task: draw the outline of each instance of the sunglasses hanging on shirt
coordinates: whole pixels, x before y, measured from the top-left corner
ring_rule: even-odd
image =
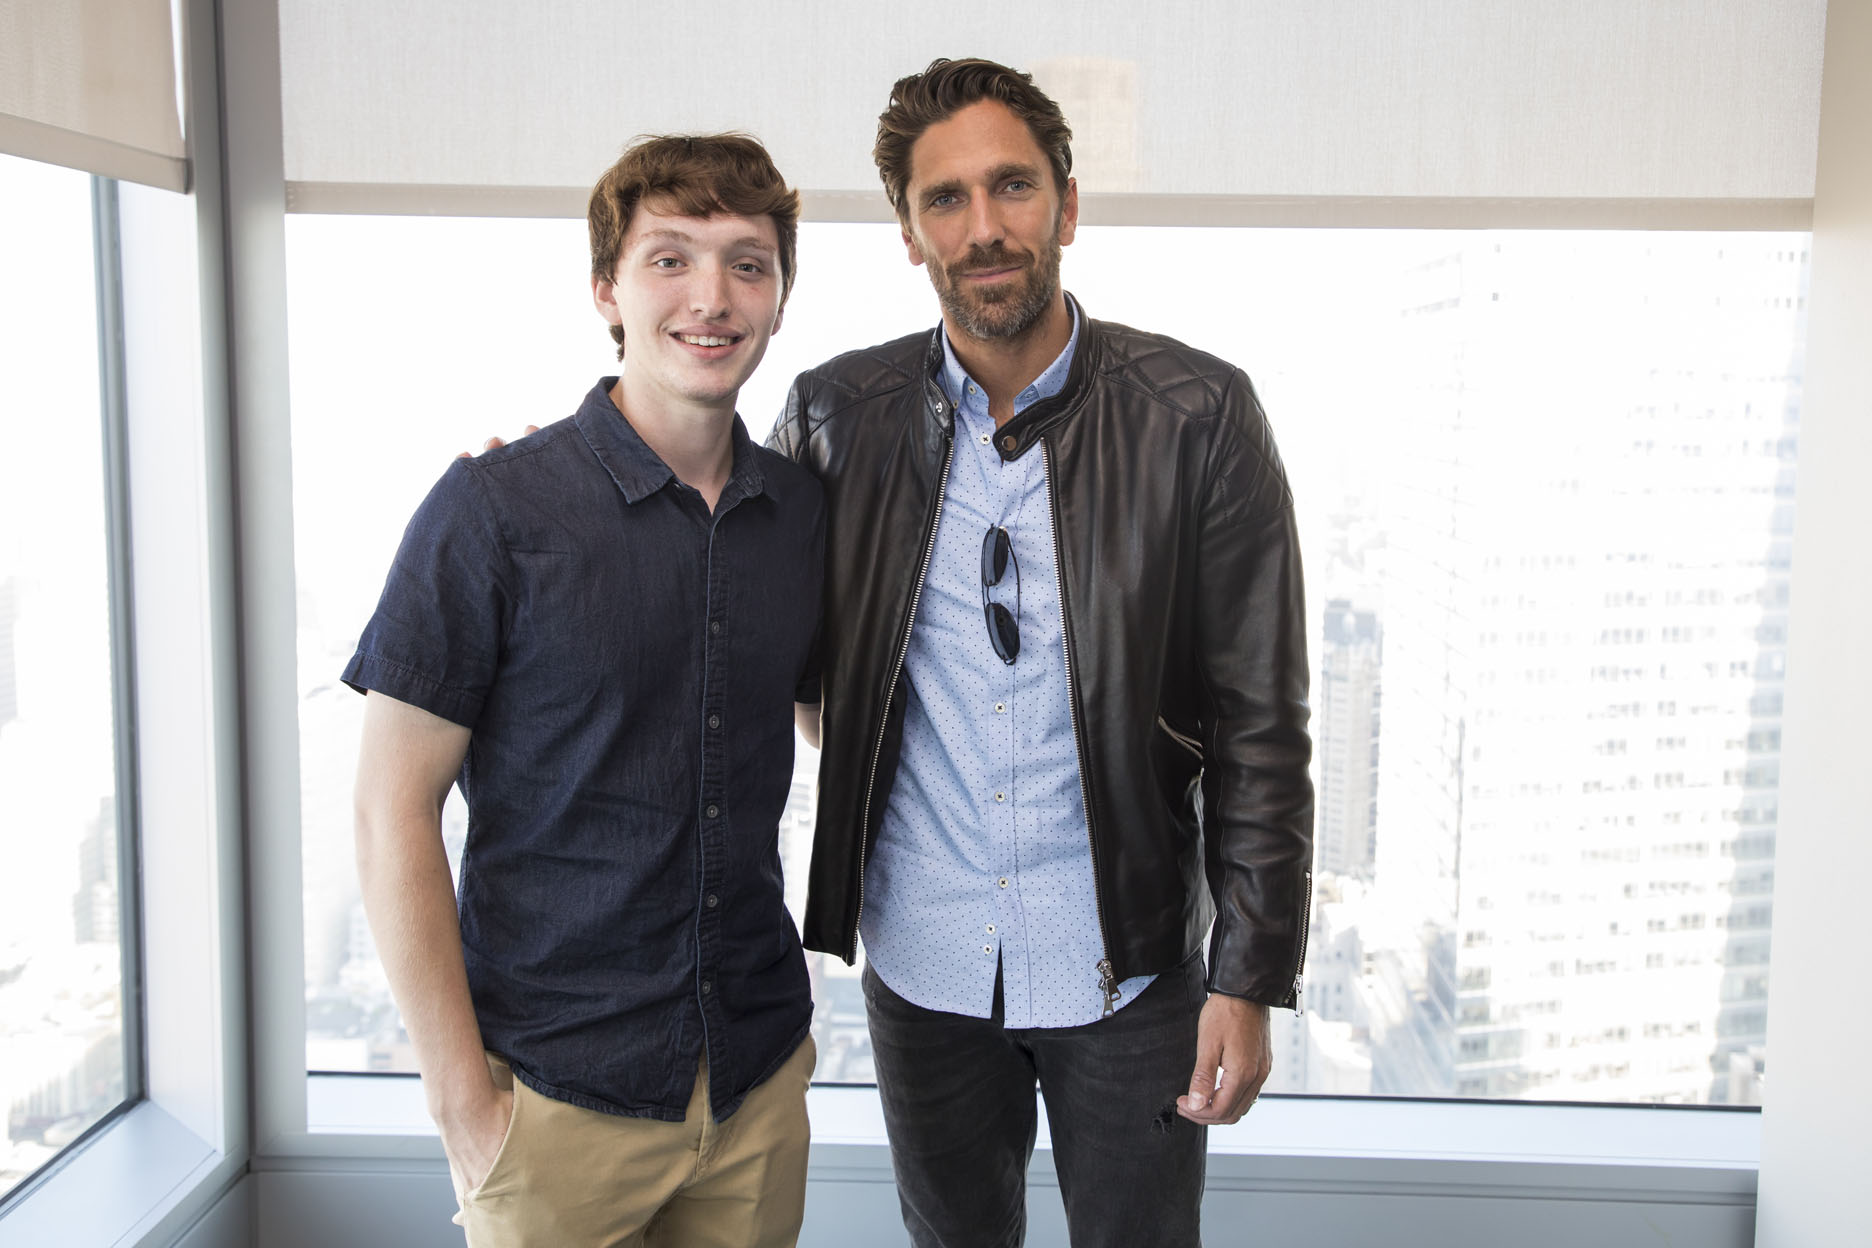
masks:
[[[1006,529],[997,525],[988,528],[983,541],[981,561],[982,600],[990,638],[997,654],[1008,666],[1015,663],[1020,647],[1018,616],[1019,610],[1019,572],[1010,537]],[[1012,614],[1001,602],[991,600],[989,590],[1000,585],[1011,564],[1014,573],[1015,609]]]

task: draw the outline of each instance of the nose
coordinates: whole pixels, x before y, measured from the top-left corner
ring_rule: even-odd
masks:
[[[1005,233],[994,195],[983,193],[973,195],[969,198],[967,223],[970,243],[987,247],[1001,240]]]
[[[691,311],[699,317],[709,320],[717,319],[726,315],[729,308],[728,284],[731,278],[726,266],[699,266],[689,287]]]

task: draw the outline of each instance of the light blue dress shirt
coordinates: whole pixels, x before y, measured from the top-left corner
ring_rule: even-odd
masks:
[[[905,717],[899,767],[867,867],[862,934],[870,965],[899,996],[926,1008],[982,1018],[991,1016],[997,963],[1004,976],[1005,1027],[1071,1027],[1095,1021],[1106,1011],[1098,964],[1104,956],[1063,649],[1051,505],[1044,456],[1038,448],[1005,463],[995,448],[987,394],[966,375],[945,335],[942,386],[957,408],[954,447],[929,569],[913,625],[904,668]],[[983,613],[980,565],[984,535],[993,524],[1008,530],[1019,571],[1017,663],[1008,666],[995,654]],[[1062,389],[1080,334],[1076,307],[1072,337],[1063,353],[1014,402],[1016,413]],[[1120,983],[1115,1008],[1133,1000],[1154,978],[1144,975]],[[1016,610],[1015,575],[1012,566],[990,597]]]

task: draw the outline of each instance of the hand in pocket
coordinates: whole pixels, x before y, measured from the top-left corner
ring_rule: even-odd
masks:
[[[491,1088],[489,1097],[473,1109],[441,1128],[443,1146],[470,1192],[483,1185],[510,1130],[514,1111],[515,1093],[510,1090]]]

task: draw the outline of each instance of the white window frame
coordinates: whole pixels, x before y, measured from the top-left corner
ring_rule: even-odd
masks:
[[[239,1180],[248,1165],[246,939],[236,702],[238,671],[228,426],[214,7],[212,0],[187,0],[185,51],[195,146],[192,200],[126,183],[118,185],[123,317],[121,369],[127,431],[122,460],[129,553],[132,648],[137,655],[133,696],[137,761],[134,796],[139,855],[143,1095],[51,1166],[0,1219],[0,1243],[169,1243],[194,1223]]]

